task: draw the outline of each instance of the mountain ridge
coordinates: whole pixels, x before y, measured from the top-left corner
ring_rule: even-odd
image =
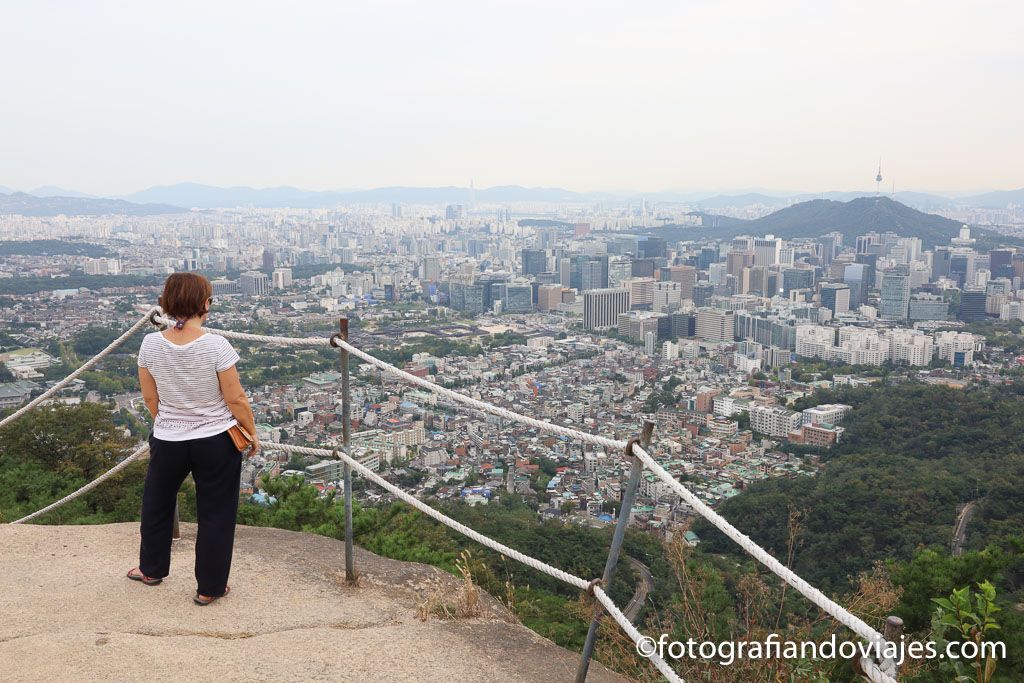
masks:
[[[140,216],[185,213],[183,208],[166,204],[139,204],[118,199],[56,196],[40,197],[20,192],[9,194],[0,194],[0,214],[13,214],[25,216],[44,217],[62,215],[101,215],[114,214]]]
[[[813,238],[834,231],[842,232],[845,244],[852,244],[858,236],[871,231],[882,232],[893,231],[904,237],[919,237],[925,248],[947,243],[959,234],[962,223],[944,217],[922,212],[886,197],[861,197],[845,202],[826,199],[817,199],[792,205],[758,219],[723,225],[694,227],[680,226],[646,229],[645,233],[663,236],[670,240],[724,239],[741,235],[758,235],[771,234],[788,239],[799,238]],[[972,235],[993,243],[1016,243],[1020,241],[985,229],[972,228]]]

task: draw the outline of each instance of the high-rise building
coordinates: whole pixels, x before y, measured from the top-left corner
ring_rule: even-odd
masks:
[[[529,283],[523,282],[521,283],[495,283],[491,289],[491,304],[493,309],[494,302],[501,301],[501,308],[504,313],[520,313],[529,312],[532,308],[532,289]]]
[[[665,238],[649,236],[640,240],[638,244],[639,250],[639,258],[666,258],[667,252],[667,244]]]
[[[933,295],[923,294],[915,294],[911,299],[909,303],[909,311],[908,318],[911,320],[944,320],[948,319],[949,305],[942,297]]]
[[[744,268],[754,265],[754,251],[729,251],[726,255],[726,273],[740,278]]]
[[[460,204],[458,205],[450,205],[446,206],[446,220],[458,220],[463,218],[464,214],[464,206]]]
[[[670,322],[671,326],[670,333],[671,336],[677,338],[683,337],[687,338],[695,336],[696,332],[696,317],[694,313],[683,313],[677,312],[670,315]]]
[[[926,366],[930,364],[933,354],[933,338],[919,330],[903,329],[896,329],[889,332],[888,336],[890,343],[890,358],[893,363],[914,366]]]
[[[276,263],[276,257],[274,253],[268,249],[264,249],[262,257],[263,270],[271,270],[275,267]]]
[[[792,291],[802,289],[811,289],[814,285],[814,270],[810,268],[785,268],[782,273],[782,288],[784,297],[789,297]]]
[[[630,303],[631,307],[639,309],[647,309],[653,306],[654,298],[654,291],[655,279],[648,277],[639,277],[635,278],[631,278],[623,283],[622,286],[630,291]]]
[[[624,338],[639,342],[645,341],[648,332],[653,332],[657,338],[660,321],[666,318],[666,315],[645,311],[627,311],[619,314],[617,318],[617,333]]]
[[[822,248],[822,265],[829,265],[841,249],[843,242],[843,237],[842,233],[833,231],[819,238]]]
[[[706,341],[715,343],[733,341],[735,325],[735,311],[705,307],[697,309],[696,318],[696,336]]]
[[[781,246],[781,240],[770,234],[763,238],[756,238],[753,240],[754,266],[770,266],[778,264]]]
[[[681,289],[681,299],[689,300],[693,300],[693,290],[697,282],[697,271],[695,267],[684,265],[672,266],[667,269],[669,281],[680,283]]]
[[[421,279],[428,282],[440,282],[442,273],[441,258],[437,256],[425,256],[422,261],[421,268]]]
[[[251,297],[258,296],[264,296],[269,292],[270,282],[266,274],[256,271],[249,271],[241,274],[239,282],[241,292],[243,296]]]
[[[935,335],[936,354],[938,358],[949,361],[954,367],[961,367],[973,364],[973,354],[978,348],[978,342],[974,334],[954,331],[939,331]]]
[[[547,271],[547,261],[546,252],[541,249],[532,249],[524,248],[521,253],[522,269],[522,274],[526,276],[536,275]]]
[[[945,278],[950,276],[951,268],[952,248],[948,247],[936,247],[931,257],[931,280],[935,281],[941,278]]]
[[[631,259],[627,256],[614,256],[609,259],[608,266],[608,288],[615,288],[621,287],[623,282],[632,276],[632,266]]]
[[[562,296],[564,289],[560,284],[547,284],[539,286],[537,298],[539,310],[547,312],[557,310],[558,306],[562,303]]]
[[[833,317],[839,314],[848,312],[850,309],[850,287],[844,283],[824,283],[821,287],[821,303],[822,307],[832,310]]]
[[[958,319],[965,322],[972,322],[985,319],[986,315],[986,304],[987,294],[984,289],[979,289],[969,288],[961,291]]]
[[[656,355],[657,334],[656,331],[647,331],[644,338],[645,346],[645,355],[652,356]]]
[[[580,290],[584,291],[592,289],[599,289],[606,288],[607,283],[604,274],[604,262],[600,260],[591,260],[581,263],[581,281]]]
[[[695,285],[693,297],[694,306],[698,308],[708,306],[715,291],[714,285],[705,282]]]
[[[272,273],[271,279],[273,288],[278,289],[284,289],[290,287],[292,284],[292,272],[291,268],[276,268]]]
[[[583,292],[584,316],[584,327],[589,330],[609,328],[617,324],[619,314],[626,312],[630,309],[630,294],[628,289],[622,288],[610,288],[604,289],[590,290]]]
[[[870,286],[868,275],[868,265],[856,263],[854,264],[847,264],[844,269],[843,281],[848,285],[850,292],[850,308],[855,309],[865,303],[867,290]]]
[[[894,271],[888,271],[883,274],[882,280],[880,314],[883,319],[902,320],[907,319],[909,313],[910,291],[910,274]]]
[[[662,312],[669,313],[674,311],[680,307],[682,299],[682,288],[680,283],[671,281],[654,282],[652,310],[656,312]]]
[[[989,268],[993,278],[1004,277],[1013,278],[1013,273],[1012,260],[1014,252],[1012,249],[996,249],[989,252]]]

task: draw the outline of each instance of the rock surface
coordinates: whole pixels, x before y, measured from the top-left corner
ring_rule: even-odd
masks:
[[[281,530],[238,527],[229,596],[205,608],[192,604],[195,525],[182,524],[182,540],[175,542],[170,576],[156,587],[128,580],[124,574],[138,562],[138,524],[129,523],[99,526],[0,525],[0,681],[108,680],[113,681],[426,681],[571,682],[579,657],[517,624],[497,601],[481,592],[481,616],[467,619],[420,618],[418,607],[430,599],[455,604],[462,584],[457,578],[430,566],[386,559],[357,548],[354,563],[360,578],[357,587],[344,583],[344,544],[333,539]],[[626,680],[594,662],[588,680],[600,683]]]

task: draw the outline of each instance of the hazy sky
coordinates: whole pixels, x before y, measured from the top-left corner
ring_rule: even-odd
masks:
[[[391,185],[545,185],[581,190],[642,190],[762,187],[814,191],[870,188],[878,159],[897,189],[967,190],[1024,187],[1024,3],[976,1],[660,1],[356,2],[90,1],[0,0],[0,184],[24,190],[46,183],[94,193],[126,193],[152,185],[191,181],[222,185],[294,185],[311,189],[360,188]]]

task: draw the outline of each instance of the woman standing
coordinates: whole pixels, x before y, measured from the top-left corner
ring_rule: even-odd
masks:
[[[150,438],[150,457],[143,493],[139,566],[128,573],[129,578],[154,586],[169,574],[173,519],[177,495],[184,478],[191,472],[196,486],[198,525],[195,566],[197,590],[193,600],[203,606],[227,594],[237,510],[242,456],[226,431],[237,423],[255,438],[254,416],[235,367],[239,357],[226,338],[202,331],[213,300],[211,282],[195,273],[173,273],[166,281],[160,303],[164,313],[178,321],[171,329],[146,335],[138,353],[139,378],[144,401],[155,422]]]

